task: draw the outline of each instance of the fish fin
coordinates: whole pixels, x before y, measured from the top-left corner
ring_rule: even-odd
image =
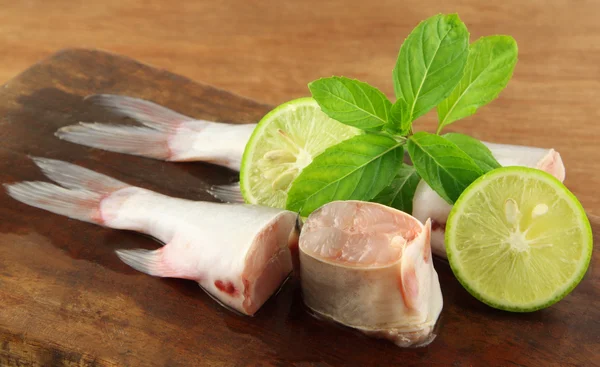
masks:
[[[113,178],[76,165],[68,162],[52,159],[37,157],[30,157],[47,177],[66,188],[74,190],[85,190],[97,193],[108,194],[123,188],[131,186]]]
[[[85,100],[106,108],[118,115],[132,118],[151,128],[163,131],[171,131],[177,128],[178,124],[185,121],[190,121],[194,119],[152,102],[145,100],[126,96],[106,94],[98,94],[86,97]]]
[[[173,273],[165,268],[161,249],[154,250],[136,249],[131,250],[117,250],[115,251],[120,260],[136,270],[153,276],[166,277],[168,273]]]
[[[115,191],[131,186],[127,184],[107,176],[67,162],[46,158],[32,157],[33,161],[39,166],[45,175],[62,186],[46,182],[22,182],[4,185],[8,194],[16,200],[32,206],[75,219],[103,225],[104,221],[100,209],[100,202],[108,195]]]
[[[171,151],[168,143],[169,133],[145,127],[82,122],[76,125],[67,126],[59,129],[55,134],[58,138],[78,144],[115,152],[141,156],[163,160],[169,160],[171,156]]]
[[[224,202],[229,203],[245,203],[245,202],[241,193],[239,182],[227,185],[214,185],[207,191],[214,197]]]
[[[164,257],[164,250],[167,245],[165,247],[154,250],[139,249],[125,250],[123,249],[115,251],[120,260],[136,270],[149,275],[160,277],[167,277],[197,280],[197,278],[189,275],[182,271],[177,270],[167,264]]]
[[[71,218],[98,224],[102,224],[102,218],[99,212],[99,204],[104,195],[98,193],[84,190],[70,190],[54,184],[45,182],[22,182],[11,184],[3,184],[9,196],[16,200],[31,206],[42,209]]]

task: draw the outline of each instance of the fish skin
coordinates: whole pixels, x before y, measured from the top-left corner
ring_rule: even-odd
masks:
[[[565,168],[559,153],[553,149],[548,149],[532,147],[490,143],[484,142],[498,162],[503,166],[522,166],[540,169],[554,176],[562,182],[565,178]],[[445,225],[452,207],[433,190],[428,184],[421,180],[417,187],[413,200],[413,215],[422,222],[430,218],[433,222],[431,244],[433,254],[442,258],[447,258],[445,246]]]
[[[482,142],[489,148],[493,155],[501,166],[522,166],[540,169],[554,176],[563,183],[566,177],[565,168],[561,156],[556,150],[543,148],[518,145],[514,145]]]
[[[410,215],[380,204],[354,201],[335,201],[327,204],[311,214],[305,223],[300,238],[300,277],[304,302],[316,315],[358,330],[369,336],[387,339],[402,347],[427,345],[435,338],[434,329],[443,305],[442,295],[438,278],[431,257],[429,243],[430,223],[422,224]],[[351,233],[359,221],[360,214],[351,214],[349,224],[327,218],[320,217],[321,213],[329,209],[351,212],[359,207],[388,214],[385,220],[395,216],[404,219],[393,223],[416,230],[412,235],[408,228],[396,228],[400,232],[406,229],[403,236],[408,241],[397,241],[399,247],[394,258],[383,257],[383,263],[362,263],[360,259],[343,257],[343,244],[330,241],[348,241],[348,236],[324,236],[325,243],[315,244],[311,233],[328,228],[344,228]],[[394,236],[386,246],[394,246]],[[336,251],[329,251],[324,247],[328,247]],[[386,248],[394,254],[394,249]],[[336,252],[341,255],[332,257]]]
[[[55,134],[62,139],[102,149],[166,160],[202,161],[217,164],[239,171],[244,148],[256,124],[239,125],[219,123],[193,119],[148,101],[124,96],[110,95],[96,95],[88,98],[90,101],[109,109],[114,113],[136,119],[148,128],[100,124],[83,124],[64,127]],[[502,166],[516,165],[538,168],[551,174],[561,181],[565,180],[565,168],[559,153],[553,149],[483,142]],[[431,217],[433,223],[431,246],[435,255],[446,259],[444,243],[445,225],[449,213],[452,207],[440,197],[422,180],[413,197],[413,215],[423,222]],[[239,182],[227,185],[214,185],[207,191],[220,201],[228,203],[243,203],[244,200],[239,190]],[[168,140],[169,144],[165,149],[164,140]]]
[[[61,128],[54,134],[59,138],[74,143],[110,151],[140,156],[167,161],[202,161],[222,166],[239,171],[245,146],[257,124],[233,124],[196,119],[183,115],[152,102],[132,97],[106,94],[87,96],[87,101],[103,107],[117,115],[132,118],[145,126],[138,126],[83,122]]]
[[[171,197],[130,185],[95,172],[66,162],[42,158],[33,158],[35,162],[47,176],[62,186],[44,182],[28,182],[5,184],[8,194],[15,199],[29,205],[72,218],[116,229],[134,230],[152,236],[166,245],[156,250],[118,250],[117,254],[121,260],[138,270],[154,276],[183,278],[194,280],[208,293],[222,304],[245,315],[253,315],[272,294],[276,292],[292,270],[292,262],[289,245],[295,235],[297,215],[289,211],[259,206],[190,201]]]
[[[147,100],[119,95],[99,94],[86,97],[87,101],[103,107],[117,115],[132,118],[146,127],[96,123],[82,123],[61,128],[54,134],[61,139],[83,145],[105,150],[169,161],[201,161],[226,167],[239,172],[244,149],[257,124],[231,124],[194,119]],[[552,174],[563,182],[565,178],[565,168],[559,153],[551,149],[483,142],[492,152],[501,165],[522,165],[531,167],[536,166]],[[209,191],[216,198],[224,202],[235,203],[243,203],[243,199],[236,184],[230,185],[215,185]]]

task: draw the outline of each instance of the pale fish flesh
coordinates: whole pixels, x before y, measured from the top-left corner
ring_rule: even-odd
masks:
[[[45,175],[62,186],[46,182],[24,182],[4,185],[9,195],[20,202],[58,214],[112,228],[137,231],[154,237],[167,245],[155,250],[118,250],[117,254],[120,259],[135,269],[154,276],[190,279],[196,281],[209,295],[225,306],[246,315],[253,315],[271,295],[277,291],[293,270],[289,246],[297,246],[296,214],[288,211],[265,207],[235,204],[225,204],[193,201],[170,197],[145,189],[133,186],[76,165],[52,159],[34,158],[35,163],[41,168]]]
[[[552,149],[547,149],[521,146],[487,143],[486,144],[498,162],[503,166],[522,166],[540,169],[553,175],[562,182],[565,178],[565,168],[559,153]],[[422,221],[429,219],[432,221],[432,227],[431,244],[433,253],[438,256],[446,259],[445,242],[445,226],[452,206],[439,196],[428,184],[421,180],[417,187],[413,200],[413,215],[418,219]]]
[[[388,339],[401,347],[428,345],[435,337],[434,328],[443,306],[442,295],[438,278],[431,259],[430,238],[430,221],[423,224],[413,217],[403,212],[380,204],[355,201],[336,201],[325,205],[310,215],[304,225],[299,240],[301,286],[305,304],[319,316],[358,330],[370,336]]]

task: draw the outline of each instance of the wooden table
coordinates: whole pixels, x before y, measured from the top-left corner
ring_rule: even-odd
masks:
[[[553,147],[560,151],[567,167],[567,182],[590,213],[600,214],[600,196],[594,192],[600,184],[600,155],[594,144],[600,140],[600,30],[597,19],[600,8],[599,1],[548,0],[466,1],[455,2],[410,0],[399,2],[394,0],[376,1],[277,1],[192,1],[175,4],[171,1],[151,0],[84,2],[31,0],[27,1],[5,1],[0,12],[0,81],[9,79],[32,64],[64,47],[89,47],[110,50],[261,102],[276,104],[308,94],[307,83],[322,76],[343,75],[367,81],[393,96],[391,73],[400,44],[418,22],[438,12],[457,12],[470,29],[472,41],[484,35],[511,34],[518,42],[520,56],[513,78],[500,98],[471,118],[454,125],[455,130],[472,132],[476,126],[476,136],[507,142]],[[420,123],[426,130],[433,127],[436,114],[428,114]]]
[[[62,52],[14,79],[9,79],[34,62],[65,46],[91,46],[112,50],[270,104],[307,94],[306,83],[316,78],[333,74],[355,77],[374,84],[392,96],[391,71],[400,42],[419,21],[435,13],[457,11],[469,27],[473,40],[483,35],[503,33],[516,37],[521,55],[513,79],[500,98],[474,116],[452,127],[490,141],[553,147],[560,151],[567,167],[567,183],[591,215],[598,243],[600,200],[595,191],[600,183],[600,157],[595,146],[600,136],[600,28],[595,21],[600,2],[508,2],[476,5],[472,0],[452,7],[441,2],[334,3],[330,2],[209,2],[175,7],[166,2],[88,3],[78,8],[66,1],[4,5],[0,17],[0,46],[4,51],[0,78],[8,81],[0,91],[0,181],[43,179],[24,154],[41,155],[75,162],[132,183],[177,196],[208,200],[205,185],[228,182],[236,177],[229,171],[199,164],[170,164],[90,149],[59,141],[51,135],[58,127],[82,120],[104,121],[115,117],[82,102],[81,96],[95,92],[118,92],[155,100],[188,115],[243,123],[257,121],[270,107],[109,55],[79,51]],[[83,366],[289,365],[315,366],[403,364],[536,366],[600,364],[600,314],[594,305],[600,294],[598,245],[588,275],[572,295],[552,308],[526,316],[494,311],[471,298],[460,286],[445,263],[436,261],[446,302],[439,336],[429,348],[405,350],[321,323],[305,313],[295,282],[288,285],[255,319],[240,318],[218,307],[190,281],[156,279],[135,272],[115,258],[114,248],[156,247],[149,239],[129,233],[111,231],[23,206],[0,194],[0,365]],[[436,122],[434,113],[422,118],[416,128],[432,129]]]

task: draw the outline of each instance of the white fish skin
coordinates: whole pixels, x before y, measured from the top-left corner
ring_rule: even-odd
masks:
[[[559,153],[553,149],[514,145],[502,144],[482,142],[489,148],[496,159],[502,166],[522,166],[540,169],[554,176],[562,182],[565,180],[566,173],[562,159]]]
[[[139,271],[155,276],[181,278],[194,280],[210,295],[222,304],[245,315],[253,315],[271,295],[275,293],[292,271],[292,262],[289,245],[296,246],[294,237],[297,215],[288,211],[258,206],[199,202],[170,197],[141,188],[135,187],[87,169],[68,163],[50,159],[34,158],[35,162],[48,177],[62,186],[44,182],[25,182],[5,185],[8,194],[20,202],[58,214],[112,228],[138,231],[154,237],[167,245],[155,250],[118,250],[117,254],[121,260]]]
[[[540,169],[553,175],[562,182],[565,178],[565,168],[559,153],[553,149],[549,149],[521,146],[489,143],[483,142],[489,148],[496,159],[503,166],[522,166]],[[443,258],[447,258],[445,247],[445,225],[452,206],[439,196],[428,184],[421,180],[415,192],[413,200],[413,215],[422,222],[430,218],[432,222],[432,231],[431,240],[432,252],[436,255]]]
[[[428,345],[434,338],[434,328],[443,306],[442,295],[437,274],[433,266],[430,245],[430,223],[423,224],[408,214],[380,204],[355,201],[336,201],[325,205],[311,214],[305,223],[299,239],[301,285],[304,302],[317,315],[361,331],[370,336],[387,339],[402,347]]]
[[[101,94],[87,97],[86,99],[105,108],[118,115],[129,117],[138,121],[146,126],[136,126],[82,122],[77,125],[65,126],[54,134],[61,139],[83,145],[116,152],[142,156],[167,161],[203,161],[227,167],[233,170],[239,171],[244,148],[257,124],[232,124],[193,119],[152,102],[140,99],[117,95]]]
[[[87,97],[86,100],[106,108],[113,113],[135,119],[146,127],[96,123],[84,123],[63,127],[54,134],[61,139],[83,145],[111,151],[170,161],[202,161],[227,167],[239,172],[244,149],[257,124],[230,124],[193,119],[152,102],[141,99],[118,95],[100,94]],[[553,174],[563,182],[565,170],[559,153],[551,149],[499,144],[484,142],[492,151],[501,165],[523,165],[533,167],[538,165],[544,170]],[[244,203],[243,199],[235,185],[214,186],[209,192],[221,201],[232,203]]]

